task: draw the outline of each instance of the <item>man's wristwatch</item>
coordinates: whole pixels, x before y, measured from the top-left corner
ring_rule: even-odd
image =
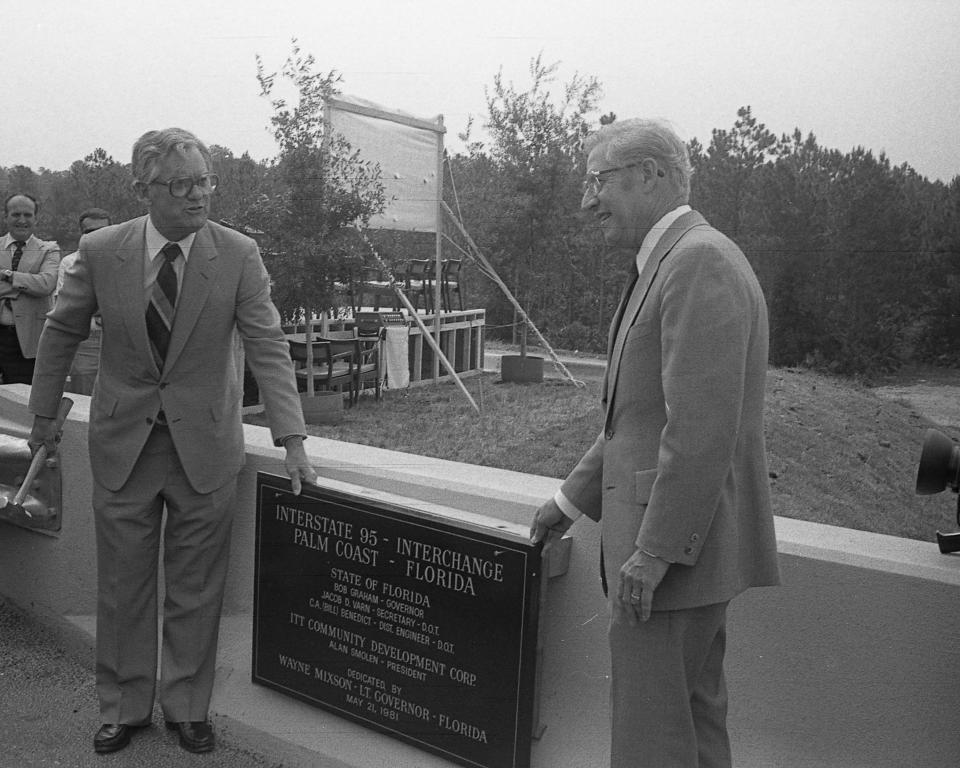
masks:
[[[5,269],[0,276],[0,279],[4,280],[8,282],[12,282],[13,271],[9,269]]]

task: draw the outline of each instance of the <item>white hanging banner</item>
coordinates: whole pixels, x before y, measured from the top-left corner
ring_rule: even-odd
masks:
[[[399,111],[391,111],[363,99],[341,95],[326,102],[330,127],[348,141],[354,151],[359,150],[361,160],[374,162],[380,165],[386,201],[384,213],[371,218],[367,228],[433,232],[438,232],[438,205],[442,180],[438,175],[438,154],[442,152],[444,128],[441,115],[432,119],[420,119]]]
[[[382,343],[386,375],[386,387],[390,389],[404,389],[409,387],[410,382],[408,353],[409,347],[409,326],[405,325],[390,325],[385,328],[385,337]]]

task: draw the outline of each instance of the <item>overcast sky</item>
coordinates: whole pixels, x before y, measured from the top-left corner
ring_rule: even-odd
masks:
[[[99,147],[126,163],[134,140],[146,130],[174,125],[190,129],[206,141],[263,159],[276,153],[269,127],[270,106],[258,93],[255,56],[260,53],[269,71],[280,67],[295,36],[304,51],[315,55],[320,70],[337,69],[343,76],[342,91],[419,116],[444,115],[449,150],[462,148],[457,138],[471,115],[481,124],[485,114],[484,90],[502,66],[505,79],[525,90],[530,60],[542,52],[544,62],[560,62],[556,90],[576,73],[595,77],[604,85],[601,112],[668,118],[684,138],[708,143],[712,128],[730,128],[743,104],[774,133],[813,132],[822,146],[848,151],[858,144],[945,182],[960,174],[960,3],[955,0],[692,0],[573,2],[566,0],[203,0],[142,3],[137,0],[0,0],[3,35],[0,57],[4,109],[0,122],[0,166],[24,165],[62,170]]]

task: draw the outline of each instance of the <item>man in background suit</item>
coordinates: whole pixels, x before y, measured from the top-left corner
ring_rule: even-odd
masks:
[[[84,235],[41,337],[30,402],[35,418],[30,444],[56,450],[55,416],[76,347],[89,334],[91,318],[99,311],[103,326],[100,371],[90,407],[89,446],[94,483],[93,500],[98,562],[97,682],[102,724],[93,741],[96,752],[113,752],[128,745],[133,730],[151,724],[157,669],[157,559],[162,531],[164,548],[165,597],[159,702],[168,727],[179,732],[180,745],[193,753],[209,751],[216,743],[208,718],[237,475],[244,460],[237,334],[261,391],[275,444],[286,448],[286,465],[294,493],[316,478],[302,444],[306,433],[290,355],[270,293],[268,276],[254,240],[207,220],[211,194],[217,183],[207,147],[189,132],[173,128],[145,133],[134,145],[132,166],[136,194],[148,209],[149,215]]]
[[[669,127],[657,121],[625,120],[608,125],[587,139],[588,169],[582,208],[594,214],[607,245],[630,252],[630,279],[610,331],[607,372],[603,390],[605,428],[554,496],[538,510],[531,527],[531,539],[554,541],[582,514],[602,523],[601,565],[604,589],[609,583],[612,723],[611,768],[730,768],[731,756],[726,727],[727,698],[723,672],[727,603],[747,587],[777,584],[779,577],[764,444],[763,414],[768,345],[767,309],[757,279],[740,249],[688,206],[690,167],[687,148]]]
[[[79,344],[69,375],[68,391],[79,394],[91,395],[99,364],[100,348],[100,339],[102,332],[102,326],[99,314],[95,314],[91,321],[90,336]],[[109,213],[101,208],[90,208],[84,210],[78,218],[81,236],[110,225],[111,221]],[[62,287],[65,273],[77,259],[77,251],[63,257],[59,267],[57,287],[54,293],[55,302]]]
[[[57,243],[38,239],[34,234],[39,208],[39,202],[30,194],[11,194],[4,202],[4,216],[7,232],[0,240],[0,373],[4,384],[31,383],[37,346],[46,315],[51,305],[50,297],[56,285],[60,253]]]

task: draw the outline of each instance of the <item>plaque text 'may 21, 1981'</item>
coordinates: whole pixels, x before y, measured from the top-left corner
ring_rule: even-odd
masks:
[[[259,473],[257,481],[257,521],[253,648],[253,680],[467,765],[488,768],[525,768],[529,765],[541,549],[497,532],[334,490],[310,487],[294,497],[287,479]]]

